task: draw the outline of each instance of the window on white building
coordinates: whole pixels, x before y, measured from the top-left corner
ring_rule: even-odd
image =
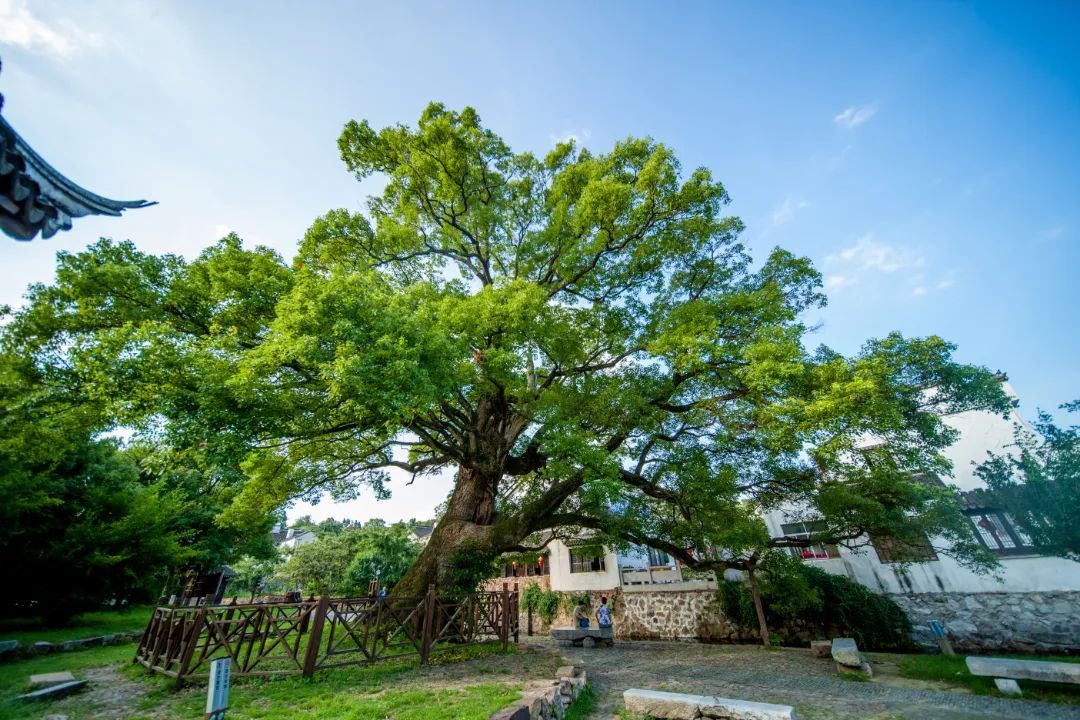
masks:
[[[591,572],[600,572],[605,570],[605,562],[602,556],[587,553],[583,555],[572,550],[569,552],[570,558],[570,573]]]
[[[811,544],[807,546],[788,548],[793,556],[804,559],[822,559],[839,557],[837,545],[827,544]],[[781,529],[785,537],[803,540],[812,540],[815,532],[819,532],[824,526],[823,521],[805,521],[781,525]]]
[[[664,551],[648,548],[648,564],[653,567],[670,565],[670,556]]]
[[[1033,543],[1030,537],[1023,533],[1009,515],[1002,511],[987,509],[966,511],[966,513],[980,541],[988,548],[1000,554],[1029,554],[1033,552]]]

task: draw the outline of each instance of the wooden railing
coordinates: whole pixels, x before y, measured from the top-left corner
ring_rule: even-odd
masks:
[[[176,679],[178,685],[188,679],[208,677],[211,660],[231,657],[233,676],[299,674],[309,678],[316,670],[417,655],[424,665],[436,648],[498,640],[505,651],[511,639],[518,642],[518,592],[504,584],[502,592],[483,592],[457,597],[439,597],[432,586],[424,597],[387,596],[332,599],[327,597],[296,602],[156,607],[137,650],[135,660],[152,670]]]

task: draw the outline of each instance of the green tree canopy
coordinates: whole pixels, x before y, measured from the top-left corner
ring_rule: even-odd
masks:
[[[1076,522],[1075,509],[1080,506],[1080,425],[1059,427],[1048,413],[1040,412],[1034,424],[1034,434],[1021,426],[1015,428],[1015,452],[991,453],[989,459],[976,468],[976,474],[985,481],[1001,506],[1009,510],[1039,551],[1080,561],[1080,526]],[[1080,400],[1060,406],[1067,412],[1080,412]]]
[[[314,221],[291,268],[266,249],[247,250],[231,235],[192,262],[144,255],[129,244],[100,243],[79,255],[62,255],[55,285],[36,288],[12,328],[22,347],[42,365],[60,365],[90,387],[116,418],[187,452],[238,490],[222,521],[249,528],[292,499],[328,492],[343,499],[365,485],[385,495],[389,468],[405,469],[415,479],[450,468],[456,473],[455,486],[429,543],[396,591],[420,594],[428,582],[448,583],[458,551],[493,554],[530,548],[541,530],[590,528],[602,539],[649,544],[701,569],[753,564],[759,549],[808,542],[802,538],[769,539],[755,514],[787,502],[798,502],[823,516],[821,538],[856,542],[870,532],[921,543],[924,534],[945,540],[941,549],[976,567],[991,562],[961,519],[953,493],[911,477],[949,473],[940,451],[955,438],[937,414],[974,406],[1004,410],[1006,399],[988,371],[954,362],[948,342],[889,335],[848,358],[826,348],[807,350],[804,312],[824,304],[819,275],[808,260],[776,248],[755,265],[739,239],[743,223],[723,211],[730,197],[706,168],[685,173],[671,149],[649,138],[629,138],[603,154],[562,143],[542,157],[513,151],[469,109],[457,112],[432,103],[415,128],[350,122],[338,142],[345,165],[361,179],[378,173],[387,183],[362,214],[337,209]],[[860,449],[869,436],[888,446],[874,458]]]

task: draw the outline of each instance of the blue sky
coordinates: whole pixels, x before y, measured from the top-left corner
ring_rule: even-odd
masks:
[[[0,303],[18,304],[28,282],[50,281],[55,251],[80,249],[101,236],[133,239],[142,250],[193,255],[229,230],[290,256],[311,220],[333,207],[358,208],[376,183],[357,184],[338,159],[335,140],[347,119],[366,118],[375,125],[414,121],[429,100],[477,108],[485,122],[517,148],[541,152],[571,134],[598,152],[627,135],[650,135],[674,147],[686,168],[706,165],[724,182],[748,228],[743,238],[758,258],[777,244],[812,258],[826,277],[830,306],[814,316],[819,341],[851,353],[867,338],[898,330],[910,335],[940,334],[958,344],[960,359],[1008,372],[1027,417],[1080,395],[1080,44],[1080,3],[517,3],[71,2],[0,0],[0,91],[6,96],[4,115],[37,150],[74,180],[107,197],[155,199],[160,205],[115,218],[88,218],[50,241],[0,242]],[[423,516],[446,489],[412,487],[387,504],[348,511],[354,516]]]

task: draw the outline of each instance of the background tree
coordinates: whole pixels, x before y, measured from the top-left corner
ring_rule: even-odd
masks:
[[[275,572],[281,563],[280,558],[276,556],[263,558],[258,558],[246,555],[230,564],[231,569],[237,574],[230,580],[229,590],[233,590],[237,588],[241,589],[253,597],[263,592],[269,591],[274,579]]]
[[[705,168],[685,174],[670,148],[649,139],[627,139],[601,155],[563,143],[542,158],[513,151],[468,109],[458,113],[433,103],[415,128],[348,123],[339,143],[344,162],[360,179],[379,172],[387,185],[362,214],[337,209],[314,222],[291,269],[267,250],[246,251],[235,237],[226,238],[193,262],[142,255],[129,245],[103,242],[78,256],[62,255],[55,286],[37,288],[13,325],[29,356],[69,368],[108,402],[111,413],[178,448],[199,448],[201,462],[241,488],[222,520],[251,529],[289,501],[327,493],[345,499],[365,485],[385,495],[388,468],[404,469],[416,478],[450,468],[455,486],[429,542],[394,592],[420,595],[430,581],[449,587],[459,561],[534,548],[540,530],[590,528],[601,538],[658,546],[696,569],[749,568],[759,560],[755,548],[809,544],[806,538],[765,539],[747,518],[785,502],[799,502],[824,517],[823,537],[855,543],[869,534],[889,534],[911,544],[944,537],[943,550],[976,567],[994,562],[963,523],[952,492],[912,480],[912,472],[942,476],[950,471],[939,451],[954,439],[937,414],[969,407],[1005,408],[1005,399],[989,372],[953,362],[950,345],[937,338],[872,340],[854,357],[804,348],[803,312],[824,303],[819,275],[808,261],[776,248],[756,266],[737,239],[743,223],[722,213],[729,195]],[[867,435],[889,444],[887,457],[872,460],[859,449]]]
[[[1008,510],[1039,551],[1080,561],[1080,526],[1076,522],[1075,509],[1080,506],[1080,426],[1058,427],[1048,413],[1040,412],[1031,433],[1018,425],[1015,429],[1015,451],[999,454],[991,453],[989,459],[976,468],[976,474],[985,481],[1001,506]],[[1067,412],[1080,412],[1080,400],[1060,406]]]
[[[365,594],[373,581],[381,588],[393,588],[412,565],[420,553],[420,546],[409,538],[410,526],[405,523],[397,523],[388,526],[378,523],[369,522],[366,526],[354,531],[357,551],[345,572],[345,591],[350,594]]]
[[[42,615],[50,623],[61,623],[73,615],[109,601],[130,602],[154,599],[166,580],[170,568],[189,557],[186,528],[175,521],[180,507],[165,486],[140,471],[139,465],[112,440],[94,440],[86,426],[88,409],[70,403],[65,396],[52,393],[31,363],[0,352],[0,509],[0,555],[10,582],[0,601],[0,613]]]

